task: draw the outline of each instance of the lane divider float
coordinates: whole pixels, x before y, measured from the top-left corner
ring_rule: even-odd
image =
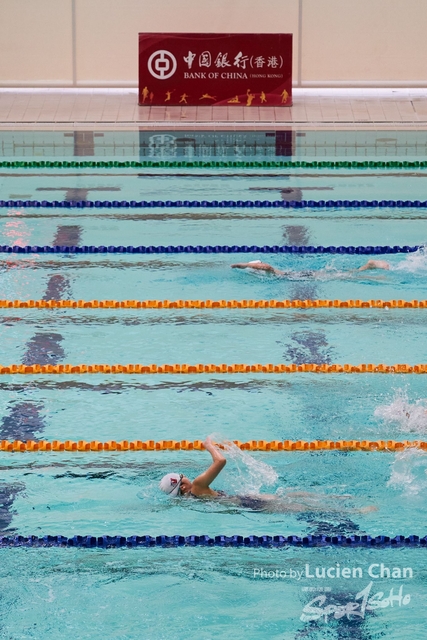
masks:
[[[0,207],[7,208],[26,208],[30,207],[43,208],[157,208],[195,207],[200,208],[290,208],[294,209],[309,208],[343,208],[347,209],[360,208],[393,208],[397,207],[422,208],[427,208],[427,201],[411,200],[371,200],[321,200],[317,201],[311,200],[291,201],[281,200],[270,201],[252,200],[225,200],[221,201],[215,200],[211,201],[203,200],[165,201],[161,200],[143,201],[128,200],[116,201],[76,201],[0,200]]]
[[[267,245],[263,246],[253,245],[178,245],[141,246],[101,245],[97,246],[93,245],[71,246],[59,245],[55,246],[27,245],[23,246],[17,245],[0,245],[0,253],[19,254],[104,254],[108,253],[131,254],[196,254],[253,253],[276,254],[280,253],[291,254],[328,254],[371,255],[413,253],[423,248],[425,245],[405,246],[394,245],[360,246],[325,246]]]
[[[56,440],[50,441],[18,441],[0,440],[0,451],[7,452],[56,452],[60,451],[75,452],[130,451],[182,451],[204,450],[203,441],[199,440],[190,441],[186,440],[177,441],[173,440],[156,441],[152,440],[143,441],[139,440],[130,441],[126,440],[118,441],[112,440],[103,442],[94,440],[89,442],[84,440],[75,441],[69,440],[64,441]],[[253,440],[246,442],[236,440],[232,442],[241,450],[260,451],[287,451],[371,451],[394,452],[412,448],[427,450],[427,441],[408,441],[380,440],[376,441],[362,440],[318,441],[291,440],[277,441]],[[223,444],[218,444],[217,447],[224,449]]]
[[[272,374],[311,373],[331,374],[340,373],[349,374],[358,373],[381,374],[427,374],[427,364],[396,364],[392,365],[365,363],[357,365],[347,364],[270,364],[202,364],[165,364],[161,365],[153,364],[112,364],[86,364],[74,365],[70,364],[46,365],[35,364],[31,365],[20,364],[0,365],[0,375],[13,374],[137,374],[236,374],[261,373]]]
[[[130,548],[200,546],[209,547],[259,547],[266,548],[299,547],[342,547],[346,548],[369,547],[411,548],[427,546],[427,536],[421,537],[417,535],[404,536],[400,535],[393,536],[383,535],[374,536],[366,535],[354,535],[348,536],[331,534],[327,535],[286,536],[278,535],[273,536],[239,535],[226,536],[221,534],[213,537],[206,535],[174,536],[160,535],[155,537],[147,535],[120,536],[102,535],[104,536],[76,535],[69,537],[60,535],[0,536],[0,548],[21,547],[44,547],[121,548],[125,547]]]
[[[180,161],[172,160],[164,160],[156,161],[152,160],[134,161],[77,161],[73,160],[67,161],[23,160],[17,161],[0,161],[1,168],[97,168],[223,168],[326,168],[351,169],[376,168],[380,169],[413,168],[422,169],[427,168],[427,161],[332,161],[328,160],[316,161],[294,161],[272,160],[240,161],[226,160],[184,160]]]
[[[227,308],[231,309],[280,308],[292,309],[309,308],[380,308],[384,309],[427,308],[427,300],[415,300],[409,301],[400,299],[396,300],[340,300],[322,299],[308,300],[255,300],[251,299],[243,300],[192,300],[182,299],[173,301],[167,300],[76,300],[45,300],[0,300],[0,308],[39,308],[43,309],[60,308],[84,309],[88,308],[101,309],[121,309],[125,308],[138,309],[212,309]]]

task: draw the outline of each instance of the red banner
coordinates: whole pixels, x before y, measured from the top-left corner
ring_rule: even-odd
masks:
[[[139,104],[150,106],[217,105],[226,106],[292,106],[292,34],[167,34],[139,33]]]

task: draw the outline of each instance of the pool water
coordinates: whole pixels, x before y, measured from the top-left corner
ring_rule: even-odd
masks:
[[[0,637],[13,639],[104,638],[192,639],[235,638],[288,640],[303,638],[416,639],[425,637],[427,560],[424,549],[249,549],[184,547],[144,549],[0,549]],[[0,453],[0,535],[143,535],[298,535],[317,534],[424,535],[427,480],[427,455],[414,447],[396,454],[381,452],[243,452],[229,446],[227,466],[213,486],[230,494],[269,493],[295,509],[262,512],[229,503],[168,499],[157,487],[160,477],[174,469],[192,478],[205,470],[210,456],[200,451]],[[0,381],[0,439],[91,440],[196,440],[212,433],[214,440],[425,440],[427,429],[427,398],[424,375],[264,374],[228,375],[2,375]],[[1,364],[134,363],[427,363],[427,326],[423,309],[0,309]],[[390,271],[356,272],[366,258],[347,255],[263,255],[262,259],[285,271],[283,278],[229,268],[234,261],[259,259],[260,255],[0,255],[0,299],[400,299],[426,299],[427,253],[423,247],[415,254],[387,256]],[[65,210],[21,208],[0,209],[0,244],[21,245],[167,245],[171,244],[422,245],[427,241],[427,211],[415,208],[266,210],[241,209]],[[4,169],[0,175],[1,199],[91,200],[190,199],[367,199],[424,200],[427,171],[293,170],[23,170]],[[337,566],[350,569],[350,577],[337,576]]]

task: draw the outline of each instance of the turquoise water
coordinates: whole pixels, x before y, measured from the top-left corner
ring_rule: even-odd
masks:
[[[425,298],[425,279],[427,272],[427,253],[421,251],[415,254],[385,256],[392,267],[389,271],[371,271],[359,273],[352,271],[367,261],[366,256],[236,254],[232,255],[193,255],[189,254],[144,256],[138,255],[77,255],[21,256],[0,254],[0,297],[11,299],[37,299],[43,297],[47,291],[76,299],[228,299],[250,299],[319,298],[362,299]],[[261,258],[287,273],[283,278],[231,269],[230,265],[236,262]],[[233,317],[233,311],[197,312],[196,317]],[[176,309],[160,314],[166,320],[176,316]],[[119,311],[116,319],[126,318],[136,311]],[[386,311],[371,312],[373,318],[386,318]],[[251,311],[243,312],[238,311],[236,318],[250,317]],[[58,311],[43,316],[61,318],[64,312]],[[270,312],[256,311],[256,317],[267,318]],[[142,319],[149,316],[150,311],[138,312],[137,317]],[[293,314],[287,310],[275,313],[284,318]],[[318,318],[320,312],[303,311],[301,318],[313,313]],[[405,318],[415,318],[418,312],[406,312]],[[106,317],[106,312],[95,312],[95,317]],[[340,318],[347,311],[341,310],[334,317]],[[42,317],[38,311],[35,317]]]
[[[396,311],[383,310],[311,311],[306,312],[284,311],[279,312],[222,310],[209,311],[181,310],[158,311],[154,310],[131,311],[93,310],[76,312],[31,310],[7,313],[0,326],[0,338],[2,342],[2,360],[4,364],[28,360],[28,350],[32,348],[33,336],[38,334],[57,335],[55,342],[62,349],[61,360],[76,363],[207,363],[308,362],[347,362],[351,363],[368,362],[425,362],[427,358],[427,329],[424,309]],[[49,353],[55,358],[53,345]]]
[[[398,555],[389,551],[342,551],[339,558],[343,565],[363,569],[362,579],[328,581],[333,584],[333,592],[303,590],[328,588],[305,579],[303,586],[297,579],[253,577],[255,571],[305,571],[305,566],[335,566],[338,557],[332,550],[245,550],[244,554],[231,549],[208,550],[188,549],[148,550],[142,554],[130,551],[50,550],[33,551],[15,550],[2,564],[0,571],[2,584],[7,588],[3,600],[2,622],[10,638],[99,638],[200,638],[204,640],[229,637],[232,629],[236,638],[286,640],[296,638],[423,638],[424,624],[421,612],[426,605],[426,591],[424,550],[402,550]],[[389,598],[392,587],[396,596],[402,586],[401,602],[406,595],[411,595],[411,602],[405,606],[394,599],[393,605],[371,611],[351,622],[346,617],[336,620],[333,616],[306,623],[299,620],[305,606],[318,595],[327,597],[324,607],[333,599],[342,605],[353,602],[357,592],[366,589],[372,582],[371,595],[383,590],[382,602]],[[418,569],[413,580],[371,580],[367,574],[370,566],[379,562],[387,566],[413,567]],[[9,571],[19,575],[11,585]],[[14,613],[18,605],[21,611],[20,620]]]
[[[331,244],[397,244],[403,236],[410,243],[419,243],[427,240],[427,213],[425,209],[392,208],[368,209],[332,209],[323,210],[306,208],[296,210],[246,209],[194,209],[188,210],[183,207],[175,209],[132,210],[128,209],[84,210],[64,210],[24,208],[0,209],[0,241],[4,244],[53,244],[58,227],[64,227],[77,236],[81,244],[110,245],[113,238],[117,245],[160,245],[171,239],[174,244],[244,244],[253,245],[256,238],[259,245],[268,244],[322,244],[327,246]]]
[[[272,639],[327,638],[425,638],[426,560],[424,549],[179,549],[127,550],[47,549],[1,549],[0,637],[13,639],[102,638],[196,639],[227,638]],[[156,487],[164,473],[176,470],[192,478],[207,468],[206,452],[147,452],[0,454],[0,529],[3,534],[114,534],[303,535],[308,533],[425,535],[427,455],[412,448],[402,453],[243,453],[230,449],[227,466],[214,485],[230,494],[271,493],[305,509],[299,513],[253,511],[236,505],[167,499]],[[0,382],[0,438],[63,440],[200,439],[211,433],[216,440],[289,439],[425,439],[427,428],[425,376],[383,375],[109,375],[80,376],[2,376]],[[1,309],[0,314],[1,363],[260,362],[362,362],[427,362],[425,309],[249,310],[55,310]],[[0,256],[0,299],[248,299],[253,298],[424,299],[427,257],[423,249],[413,255],[389,255],[390,271],[354,273],[365,259],[357,256],[263,255],[263,259],[286,272],[283,278],[229,269],[233,261],[259,259],[259,255],[184,255]],[[333,209],[275,210],[179,209],[75,211],[19,209],[0,209],[0,244],[249,244],[423,244],[427,239],[427,212],[408,208],[356,210]],[[107,171],[3,171],[0,175],[1,199],[310,199],[425,199],[426,172],[271,171],[157,172],[126,170]],[[301,619],[304,607],[317,596],[338,606],[355,601],[357,593],[369,588],[383,604],[354,617],[322,615],[316,620]],[[338,566],[361,570],[350,578],[311,578],[314,568]],[[412,577],[375,577],[381,562],[387,568],[411,568]],[[378,511],[360,512],[366,506],[378,507]]]
[[[179,200],[220,200],[229,199],[233,194],[233,199],[272,200],[283,198],[288,200],[297,199],[315,200],[358,199],[395,199],[425,199],[426,170],[415,171],[411,170],[390,171],[366,169],[362,170],[266,169],[259,170],[253,169],[214,169],[202,171],[197,169],[115,169],[111,170],[93,169],[24,169],[0,169],[0,187],[5,199],[29,199],[50,200],[67,199],[114,200]]]

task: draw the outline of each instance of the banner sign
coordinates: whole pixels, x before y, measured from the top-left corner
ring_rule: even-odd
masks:
[[[139,33],[139,104],[149,106],[199,106],[203,105],[228,106],[292,106],[292,34],[167,34]]]

